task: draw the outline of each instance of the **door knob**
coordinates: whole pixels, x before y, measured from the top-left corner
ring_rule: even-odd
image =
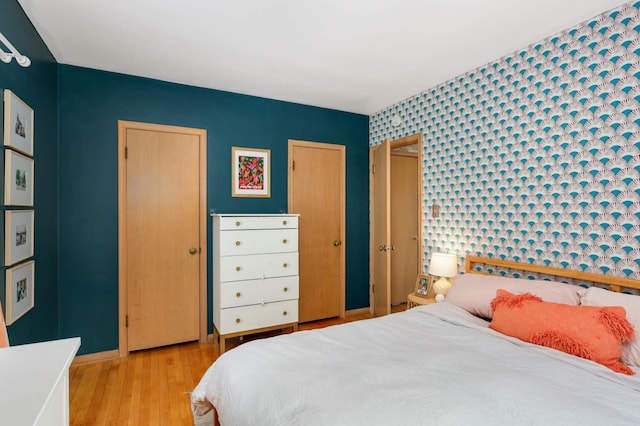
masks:
[[[337,246],[336,247],[341,245],[341,240],[334,240],[333,242],[333,246]]]
[[[197,253],[197,249],[195,247],[191,247],[189,250],[189,252],[192,256],[193,255]]]
[[[387,249],[386,245],[381,245],[378,247],[379,251],[386,251]]]

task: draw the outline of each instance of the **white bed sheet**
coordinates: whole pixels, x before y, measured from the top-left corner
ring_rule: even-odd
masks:
[[[215,405],[222,426],[267,425],[568,425],[640,425],[640,378],[616,373],[596,363],[504,336],[488,328],[488,323],[446,302],[369,320],[353,322],[323,329],[304,331],[246,343],[224,354],[210,367],[191,396],[194,412],[201,415]]]

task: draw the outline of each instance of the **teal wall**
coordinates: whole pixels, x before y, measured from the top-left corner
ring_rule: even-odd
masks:
[[[116,349],[118,344],[117,173],[117,120],[125,120],[165,124],[206,129],[208,136],[207,205],[209,211],[232,213],[277,213],[287,209],[287,172],[288,138],[345,145],[347,160],[346,310],[369,306],[368,141],[368,116],[194,87],[60,64],[58,94],[60,139],[59,145],[60,269],[60,337],[81,336],[84,341],[79,353],[90,353]],[[271,149],[272,177],[271,198],[265,199],[231,198],[231,146],[242,146]],[[208,259],[208,291],[211,295],[211,259]],[[209,329],[211,333],[212,311],[209,305]],[[210,224],[207,239],[211,240]]]
[[[0,31],[22,53],[30,57],[32,64],[27,68],[20,67],[14,60],[8,64],[0,62],[0,90],[9,89],[35,110],[34,125],[34,191],[35,227],[34,231],[36,260],[35,279],[35,303],[33,308],[17,321],[7,328],[11,345],[54,339],[58,337],[58,250],[57,154],[58,145],[57,102],[57,65],[53,57],[15,0],[0,0]],[[0,299],[5,310],[5,296],[4,269],[0,274]],[[4,244],[0,244],[0,258],[4,259]],[[4,159],[0,163],[0,169],[4,169]],[[5,207],[0,216],[3,220]]]

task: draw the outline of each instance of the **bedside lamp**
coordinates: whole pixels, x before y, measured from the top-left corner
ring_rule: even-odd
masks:
[[[440,277],[433,285],[433,290],[436,295],[436,301],[440,302],[444,300],[445,297],[452,285],[448,279],[458,274],[457,263],[457,256],[453,254],[443,253],[433,253],[432,255],[428,272],[431,275]]]

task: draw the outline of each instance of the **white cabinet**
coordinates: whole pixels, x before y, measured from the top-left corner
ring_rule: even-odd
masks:
[[[281,214],[265,215],[239,215],[213,214],[213,286],[214,330],[220,341],[220,353],[225,352],[225,340],[230,337],[245,335],[264,331],[291,327],[297,330],[299,285],[298,268],[298,215]]]
[[[31,425],[42,426],[57,425],[61,426],[69,424],[69,367],[80,345],[80,337],[39,343],[15,346],[0,349],[0,424],[7,425]]]

